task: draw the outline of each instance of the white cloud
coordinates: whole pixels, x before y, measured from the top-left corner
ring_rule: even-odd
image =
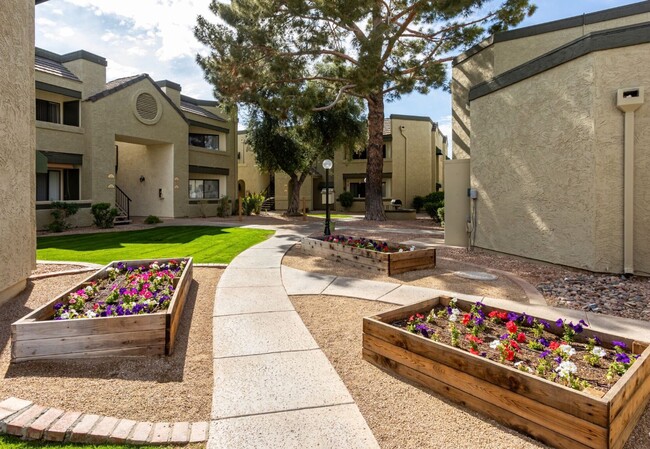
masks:
[[[132,55],[141,56],[145,56],[147,53],[148,52],[144,49],[140,47],[136,46],[137,47],[132,47],[127,49],[127,53]]]
[[[75,35],[75,31],[72,28],[68,27],[63,27],[58,30],[59,37],[60,36],[64,38],[70,37],[74,35]]]
[[[52,27],[56,26],[56,22],[55,22],[52,20],[45,18],[37,18],[35,22],[37,26],[48,27]]]
[[[112,59],[107,59],[107,80],[113,80],[119,78],[135,75],[146,72],[136,67],[122,64]]]

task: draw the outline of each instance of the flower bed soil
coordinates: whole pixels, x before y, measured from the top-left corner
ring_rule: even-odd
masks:
[[[175,269],[175,261],[170,259],[112,262],[79,284],[38,309],[12,324],[12,362],[42,359],[48,359],[173,354],[176,334],[189,288],[192,281],[192,258],[187,258]]]
[[[391,244],[387,242],[338,235],[321,238],[302,238],[301,243],[302,249],[305,253],[334,260],[361,268],[373,273],[383,273],[391,275],[423,269],[434,268],[436,263],[436,249],[417,249],[408,246]]]
[[[459,300],[454,307],[452,298],[441,297],[364,319],[363,358],[371,363],[422,384],[446,397],[484,414],[512,428],[559,448],[621,448],[629,436],[650,398],[650,350],[647,343],[633,341],[612,335],[584,330],[582,324],[561,322],[544,327],[541,320],[484,307],[485,320],[476,336],[469,332],[479,316],[473,303]],[[541,340],[549,344],[538,350],[528,349],[527,344]],[[549,364],[542,377],[535,374],[542,359]],[[542,326],[539,337],[533,335],[529,323]],[[565,329],[572,333],[575,342],[563,342]],[[595,368],[582,359],[587,353],[595,359]],[[612,363],[621,370],[613,370],[611,381],[607,379],[608,368]],[[434,316],[426,320],[433,308]]]

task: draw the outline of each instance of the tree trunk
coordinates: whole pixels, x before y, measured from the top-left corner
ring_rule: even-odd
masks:
[[[287,216],[292,216],[301,215],[300,206],[300,191],[303,184],[306,178],[307,174],[303,173],[298,177],[295,173],[290,175],[290,178],[293,186],[292,190],[291,195],[286,213]]]
[[[381,221],[386,220],[382,198],[383,162],[382,148],[383,144],[384,108],[384,104],[383,93],[379,93],[371,94],[368,98],[368,124],[369,138],[367,152],[366,186],[365,209],[365,219],[370,220]]]

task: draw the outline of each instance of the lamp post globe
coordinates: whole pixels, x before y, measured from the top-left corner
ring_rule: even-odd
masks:
[[[325,181],[326,203],[326,215],[325,224],[324,235],[327,236],[331,235],[330,226],[330,219],[329,196],[329,171],[333,165],[332,161],[328,159],[325,159],[322,164],[322,165],[325,170]]]

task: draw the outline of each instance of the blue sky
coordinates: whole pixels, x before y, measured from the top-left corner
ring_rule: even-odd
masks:
[[[215,17],[208,10],[209,0],[50,0],[36,7],[36,46],[61,54],[83,49],[104,57],[108,60],[107,74],[108,80],[141,73],[149,73],[155,80],[166,79],[182,84],[183,94],[197,98],[212,99],[212,87],[204,80],[202,70],[195,64],[195,54],[206,51],[194,38],[192,31],[197,14],[211,18]],[[428,116],[439,123],[442,131],[449,135],[451,110],[449,93],[434,91],[427,95],[413,94],[404,96],[398,101],[386,104],[385,114],[402,114]],[[532,0],[538,7],[538,11],[519,26],[522,27],[633,3],[627,0]]]

